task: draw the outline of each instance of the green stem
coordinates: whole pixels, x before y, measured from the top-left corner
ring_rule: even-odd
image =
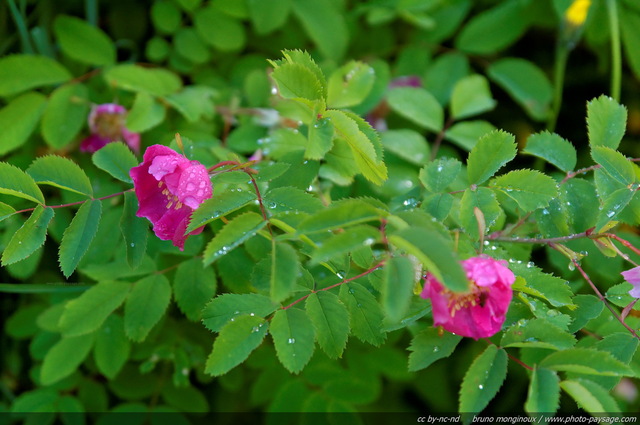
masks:
[[[548,120],[547,126],[547,130],[554,133],[561,106],[564,83],[564,79],[569,51],[565,43],[558,42],[556,46],[555,64],[554,71],[554,96],[551,114]]]
[[[34,50],[30,40],[28,29],[23,15],[21,14],[16,5],[14,0],[6,0],[19,33],[22,44],[22,48],[24,53],[33,54]]]
[[[607,0],[607,7],[611,37],[611,64],[612,68],[611,73],[611,97],[618,101],[620,100],[621,80],[621,57],[620,34],[617,6],[617,0]]]
[[[97,0],[85,0],[86,19],[91,25],[96,26],[97,26],[98,16],[98,9]]]

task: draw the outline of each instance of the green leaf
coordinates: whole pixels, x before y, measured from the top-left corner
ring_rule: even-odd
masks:
[[[16,232],[11,238],[6,246],[2,255],[2,265],[5,266],[15,263],[26,258],[44,244],[47,232],[47,228],[54,215],[54,209],[38,205],[29,218]]]
[[[105,171],[115,178],[124,182],[129,183],[133,182],[130,176],[129,172],[131,168],[138,165],[138,161],[135,156],[127,146],[121,142],[110,143],[92,155],[92,162],[99,168]]]
[[[181,12],[175,2],[167,1],[157,1],[151,6],[150,15],[152,23],[157,30],[162,33],[173,34],[181,27]]]
[[[20,147],[26,143],[39,121],[41,116],[45,109],[47,100],[42,94],[34,92],[28,92],[13,99],[5,106],[0,111],[0,126],[3,130],[0,134],[0,156],[4,155]]]
[[[85,335],[69,337],[64,337],[53,346],[47,353],[44,359],[40,373],[40,383],[45,386],[53,384],[70,375],[77,370],[89,353],[93,345],[95,336],[94,334],[89,334]]]
[[[466,121],[454,124],[445,133],[445,138],[467,151],[471,151],[481,137],[495,130],[495,127],[487,121],[476,120],[474,121]]]
[[[600,315],[604,308],[604,304],[595,295],[577,294],[572,301],[578,307],[569,313],[572,316],[573,320],[570,325],[568,331],[574,333],[578,331],[590,320]]]
[[[103,66],[115,63],[116,59],[116,52],[115,45],[105,33],[99,28],[81,19],[75,17],[64,15],[58,15],[53,24],[53,30],[60,45],[61,50],[69,57],[79,62],[91,65]]]
[[[546,75],[538,66],[524,59],[518,58],[505,58],[492,63],[487,70],[488,77],[505,90],[528,114],[533,119],[539,121],[544,121],[548,116],[551,110],[551,104],[553,97],[553,87]]]
[[[417,334],[412,340],[408,350],[410,351],[408,367],[410,372],[414,372],[428,367],[437,360],[448,357],[452,354],[458,344],[462,340],[461,336],[446,332],[440,336],[438,329],[431,327]]]
[[[101,326],[110,314],[122,304],[130,290],[130,283],[126,282],[109,281],[107,282],[101,282],[93,286],[78,297],[68,302],[58,324],[63,335],[71,337],[87,334],[93,332]]]
[[[145,92],[137,92],[134,102],[126,117],[126,128],[133,132],[144,132],[158,125],[165,119],[166,113],[165,107],[161,104],[151,95]]]
[[[25,412],[26,413],[46,412],[50,413],[56,411],[56,403],[59,399],[59,395],[57,391],[51,388],[40,388],[33,390],[24,392],[17,396],[11,407],[11,412],[17,414]]]
[[[461,170],[461,162],[456,159],[446,157],[442,157],[428,163],[424,168],[420,170],[420,180],[428,190],[435,193],[444,191],[449,185],[455,181]]]
[[[208,44],[218,50],[224,52],[228,52],[240,50],[246,44],[246,34],[242,23],[228,14],[224,13],[215,5],[211,5],[200,9],[195,12],[193,17],[196,31],[201,38]]]
[[[259,214],[252,212],[246,212],[230,221],[221,229],[207,245],[204,253],[203,260],[205,266],[210,264],[226,254],[252,237],[265,226],[267,222]]]
[[[325,118],[318,118],[317,115],[309,126],[308,135],[308,144],[305,153],[305,158],[316,160],[321,160],[331,148],[333,146],[334,128],[329,119]]]
[[[382,153],[377,151],[375,143],[364,130],[361,126],[368,125],[360,118],[354,118],[354,116],[338,110],[327,110],[325,115],[333,124],[337,136],[343,139],[349,146],[352,152],[357,166],[360,172],[370,181],[380,186],[387,177],[387,169],[382,159]]]
[[[7,218],[11,216],[15,213],[16,210],[12,207],[8,205],[1,202],[0,203],[0,221],[2,221]]]
[[[514,42],[526,31],[530,20],[527,6],[529,2],[512,1],[500,3],[494,7],[477,14],[464,26],[456,38],[455,43],[456,48],[468,53],[484,55],[494,53],[505,48]],[[501,27],[501,31],[494,30]]]
[[[403,318],[409,306],[413,293],[413,289],[415,281],[415,274],[414,265],[409,258],[400,256],[390,258],[385,264],[381,292],[381,304],[387,316],[391,322],[398,322]]]
[[[268,210],[275,214],[283,212],[304,212],[312,214],[322,209],[323,205],[319,199],[311,194],[298,188],[285,186],[276,188],[267,192],[264,196],[264,203]]]
[[[589,139],[589,143],[592,148],[596,146],[604,146],[616,150],[619,145],[626,130],[627,114],[626,108],[613,99],[603,95],[598,98],[587,102],[587,123]]]
[[[422,264],[431,273],[448,288],[453,291],[467,291],[469,283],[466,275],[457,259],[454,256],[453,251],[449,243],[436,231],[423,228],[407,228],[389,236],[389,241],[395,246],[416,257]]]
[[[552,178],[538,171],[534,170],[523,169],[513,171],[496,178],[491,183],[491,187],[499,190],[507,196],[514,199],[523,212],[528,212],[539,208],[546,207],[552,199],[558,195],[556,183]]]
[[[275,311],[279,307],[268,297],[257,294],[233,294],[229,293],[218,296],[209,302],[202,311],[202,320],[204,325],[210,330],[214,332],[219,332],[227,323],[235,321],[238,316],[245,315],[261,317],[265,317]]]
[[[591,150],[591,155],[595,162],[601,165],[607,174],[619,182],[625,185],[630,185],[636,181],[636,174],[634,165],[622,154],[615,150],[605,146],[593,146]]]
[[[526,147],[523,151],[523,153],[534,155],[552,164],[561,170],[566,172],[570,172],[575,168],[577,160],[576,148],[568,141],[556,134],[544,131],[532,135],[528,138]]]
[[[343,57],[347,49],[349,41],[349,33],[346,21],[345,16],[337,7],[338,3],[328,0],[293,0],[293,11],[295,15],[301,23],[309,37],[314,41],[323,56],[330,59],[337,60]]]
[[[218,376],[226,373],[243,362],[262,342],[268,330],[268,322],[259,317],[246,315],[242,315],[235,318],[234,322],[229,322],[221,329],[219,334],[214,343],[212,351],[206,362],[205,372],[211,375]]]
[[[349,331],[349,315],[346,308],[335,294],[326,291],[319,292],[310,294],[306,301],[306,311],[315,329],[318,342],[320,346],[330,358],[337,358],[341,356],[347,342]]]
[[[562,351],[559,351],[551,354],[542,360],[539,364],[540,367],[558,371],[572,372],[597,375],[612,376],[634,376],[633,371],[625,364],[616,359],[613,355],[608,352],[585,348],[573,348]]]
[[[504,334],[501,340],[500,346],[505,347],[532,347],[559,350],[567,349],[573,347],[576,342],[575,337],[547,320],[543,319],[534,319],[523,323],[518,322],[507,330]]]
[[[142,92],[157,96],[165,96],[178,91],[182,88],[182,83],[179,77],[172,72],[164,69],[148,68],[132,64],[121,64],[108,69],[103,75],[108,84],[116,87],[135,92]]]
[[[66,69],[56,61],[48,57],[24,54],[16,54],[3,57],[0,60],[0,96],[8,97],[33,88],[58,84],[70,80],[72,76],[67,69]]]
[[[388,130],[381,133],[381,141],[385,149],[393,153],[403,159],[413,164],[419,165],[423,165],[429,162],[429,146],[425,138],[419,133],[410,129],[400,129],[398,130]]]
[[[505,351],[491,344],[482,354],[475,359],[465,374],[460,390],[459,407],[459,411],[464,412],[479,412],[484,409],[496,394],[506,377],[507,371],[507,355]]]
[[[136,216],[138,208],[138,201],[135,193],[127,192],[124,195],[124,206],[120,222],[120,229],[125,243],[126,257],[128,265],[133,269],[141,265],[146,253],[148,232],[148,223],[146,219]]]
[[[271,299],[275,302],[280,302],[288,298],[295,286],[300,268],[300,264],[298,259],[296,249],[285,243],[277,243],[270,257],[271,261],[270,282],[270,293]]]
[[[547,412],[551,414],[556,412],[559,406],[560,392],[559,379],[555,371],[542,368],[535,368],[532,373],[525,407],[526,412],[533,416],[534,413]]]
[[[396,87],[389,91],[387,98],[389,105],[393,111],[422,127],[437,133],[443,129],[444,121],[444,112],[440,104],[430,92],[422,88],[410,87]]]
[[[94,237],[97,232],[102,210],[101,202],[96,199],[91,201],[85,201],[78,210],[69,226],[65,231],[59,247],[59,259],[60,267],[66,279],[73,273],[81,259],[87,251]]]
[[[31,177],[20,169],[10,164],[4,162],[0,162],[0,193],[16,196],[31,201],[42,204],[45,203],[44,195]]]
[[[317,264],[328,261],[339,256],[358,249],[364,246],[368,247],[377,241],[380,237],[380,231],[370,226],[355,226],[345,230],[344,232],[338,233],[322,241],[322,243],[311,253],[312,263]]]
[[[168,279],[163,275],[157,274],[146,277],[135,283],[126,300],[124,311],[124,320],[125,332],[128,338],[136,342],[140,342],[144,340],[155,324],[162,318],[169,304],[171,296],[171,288]]]
[[[493,109],[497,103],[492,97],[488,82],[485,77],[475,74],[463,78],[457,82],[453,89],[451,101],[451,114],[454,119],[459,120],[483,113]]]
[[[198,228],[241,208],[247,205],[257,199],[255,192],[244,190],[232,190],[219,193],[202,203],[193,213],[188,227],[185,233],[189,233]]]
[[[257,34],[261,35],[265,35],[270,33],[284,25],[289,15],[292,4],[292,0],[281,0],[277,2],[272,2],[268,3],[261,0],[248,0],[247,3],[252,24]]]
[[[605,388],[592,381],[584,379],[568,380],[560,382],[560,387],[576,401],[579,407],[590,413],[596,415],[605,412],[611,413],[616,412],[620,412],[620,408],[615,400]]]
[[[640,14],[636,13],[627,13],[632,12],[629,8],[631,2],[628,2],[622,13],[618,12],[620,22],[622,41],[627,62],[637,78],[640,77],[640,55],[637,54],[640,49],[640,35],[637,30],[640,26]]]
[[[500,168],[515,157],[517,150],[514,136],[501,130],[491,132],[480,138],[469,154],[467,164],[467,173],[470,184],[480,184],[492,177]]]
[[[599,212],[596,227],[596,232],[600,231],[605,225],[617,217],[631,201],[636,192],[634,190],[627,188],[622,188],[615,191],[605,198],[602,208]]]
[[[205,118],[211,118],[215,112],[215,106],[213,101],[213,97],[215,93],[213,89],[203,86],[189,86],[178,92],[165,97],[165,100],[181,114],[188,122],[195,122]]]
[[[346,108],[355,106],[361,104],[372,89],[375,78],[375,74],[373,68],[364,63],[356,61],[352,61],[333,72],[328,81],[327,105],[332,108]]]
[[[478,226],[478,220],[475,213],[476,207],[483,213],[484,219],[484,225],[487,229],[491,229],[496,222],[504,213],[493,191],[484,187],[480,187],[475,190],[466,189],[460,202],[460,221],[464,228],[466,233],[474,240],[478,240],[480,236],[480,230]]]
[[[378,220],[387,215],[385,212],[362,200],[356,199],[351,199],[344,201],[335,203],[327,208],[318,212],[302,221],[298,226],[297,230],[299,234],[322,232],[333,229],[346,227],[371,221]]]
[[[198,33],[193,27],[182,27],[174,35],[173,41],[177,53],[195,64],[203,64],[211,59],[211,55],[209,47]]]
[[[527,263],[528,264],[514,262],[509,264],[510,269],[519,277],[526,281],[526,288],[520,289],[519,290],[529,293],[534,296],[542,298],[554,307],[571,306],[573,302],[574,295],[567,281],[560,278],[544,272],[539,268]]]
[[[312,323],[303,309],[291,308],[285,310],[278,310],[271,320],[270,330],[279,360],[288,371],[298,374],[310,360],[315,348],[315,332]]]
[[[55,155],[49,155],[36,158],[26,171],[37,183],[50,185],[80,194],[90,198],[94,195],[90,180],[82,169],[74,162],[67,158]]]
[[[41,124],[42,136],[49,146],[55,149],[60,149],[69,145],[78,134],[82,128],[85,122],[89,108],[88,91],[86,86],[82,84],[68,84],[60,87],[53,91],[45,108]]]
[[[340,287],[339,298],[346,306],[349,313],[352,332],[354,336],[364,342],[367,342],[375,346],[380,346],[384,341],[386,336],[382,329],[382,325],[384,316],[382,311],[378,302],[371,292],[363,286],[355,282],[350,282]]]
[[[125,335],[123,319],[119,315],[113,314],[108,317],[96,334],[94,350],[94,357],[98,370],[105,376],[110,379],[114,379],[118,374],[128,359],[131,348],[131,344]]]
[[[177,305],[187,318],[193,321],[199,321],[202,317],[204,307],[215,295],[217,284],[216,276],[213,267],[203,267],[202,262],[196,257],[181,263],[177,270],[174,278],[173,291],[175,300]]]

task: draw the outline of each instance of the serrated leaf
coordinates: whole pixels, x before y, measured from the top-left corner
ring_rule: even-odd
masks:
[[[285,243],[277,243],[270,257],[271,262],[270,275],[270,293],[271,299],[275,302],[280,302],[286,299],[294,289],[300,268],[300,264],[298,259],[296,249]]]
[[[223,294],[208,302],[202,312],[202,320],[204,325],[210,330],[214,332],[218,332],[229,322],[234,321],[237,316],[245,315],[261,317],[265,317],[275,311],[279,307],[270,298],[263,295],[255,294]]]
[[[109,282],[101,282],[93,286],[78,297],[68,302],[66,305],[59,322],[59,328],[63,335],[68,336],[78,336],[93,332],[101,326],[109,315],[122,304],[130,290],[130,283],[124,282],[111,281]]]
[[[36,127],[45,109],[47,100],[42,94],[34,92],[28,92],[10,101],[7,105],[0,109],[0,126],[3,130],[0,134],[0,156],[4,155],[20,147],[25,144]]]
[[[533,319],[523,323],[517,323],[506,331],[501,340],[500,346],[505,347],[532,347],[559,350],[567,349],[573,347],[576,342],[575,337],[547,320],[543,319]]]
[[[312,123],[309,125],[308,134],[308,144],[305,153],[305,158],[317,160],[321,160],[331,148],[333,144],[334,128],[329,119],[315,116]]]
[[[625,185],[630,185],[636,181],[636,174],[634,164],[629,161],[623,154],[615,150],[605,146],[593,146],[591,150],[591,155],[595,162],[601,165],[605,172],[614,179]]]
[[[47,353],[43,361],[42,367],[40,371],[40,383],[45,386],[50,385],[72,374],[81,364],[89,353],[93,345],[95,336],[94,334],[88,334],[86,335],[68,337],[64,337],[53,346]]]
[[[276,67],[271,76],[277,85],[279,94],[286,99],[303,99],[311,101],[323,101],[323,88],[321,83],[314,73],[301,64],[293,63],[287,63]]]
[[[589,138],[589,143],[592,148],[596,146],[605,146],[615,150],[618,148],[626,129],[627,111],[625,107],[621,105],[612,98],[603,95],[587,103],[587,123]]]
[[[381,133],[381,140],[382,144],[386,150],[391,152],[403,159],[413,164],[419,165],[423,165],[429,162],[429,146],[425,138],[419,133],[410,129],[400,129],[396,130],[388,130]]]
[[[12,207],[8,205],[1,202],[0,203],[0,222],[14,214],[16,210]]]
[[[556,183],[552,178],[536,170],[521,169],[510,172],[494,179],[490,184],[492,188],[498,189],[507,196],[514,199],[523,212],[528,212],[539,208],[546,207],[552,199],[558,195]]]
[[[562,351],[554,352],[542,360],[539,364],[540,367],[558,371],[572,372],[597,375],[612,376],[634,376],[633,371],[625,364],[616,359],[613,355],[607,352],[586,348],[573,348]]]
[[[364,124],[362,120],[349,115],[345,112],[337,110],[329,110],[325,112],[325,117],[331,120],[337,136],[344,140],[349,146],[354,157],[357,167],[364,177],[375,184],[380,185],[387,179],[387,169],[382,159],[382,154],[378,145],[364,132],[362,127]]]
[[[436,328],[430,327],[417,334],[412,340],[408,350],[410,351],[408,367],[410,371],[414,372],[428,367],[437,360],[447,357],[451,355],[462,338],[461,336],[446,332],[441,336]]]
[[[193,321],[201,320],[204,306],[214,297],[217,285],[216,276],[213,267],[203,267],[202,263],[197,257],[192,259],[182,262],[178,268],[174,278],[173,291],[175,302],[187,318]]]
[[[259,214],[252,212],[248,212],[234,218],[227,223],[214,237],[208,244],[204,252],[203,259],[204,265],[208,265],[235,248],[240,245],[260,231],[267,223]]]
[[[85,201],[77,211],[71,223],[65,231],[59,249],[59,258],[60,268],[67,279],[75,270],[78,264],[88,249],[94,237],[97,232],[102,210],[101,202],[96,199],[91,201]]]
[[[388,260],[385,265],[381,290],[381,304],[388,318],[392,322],[398,322],[403,318],[409,306],[413,292],[415,280],[415,274],[414,265],[409,258],[401,256],[396,256]]]
[[[476,241],[480,236],[480,230],[478,226],[478,220],[475,212],[477,207],[482,213],[484,218],[484,225],[488,230],[495,224],[499,217],[503,215],[504,213],[493,191],[484,187],[480,187],[475,190],[466,189],[460,202],[460,221],[464,228],[466,233]]]
[[[614,191],[604,199],[604,203],[598,214],[596,225],[596,232],[598,232],[611,221],[615,219],[625,208],[630,203],[636,192],[636,191],[625,187]]]
[[[539,121],[544,121],[548,116],[551,110],[551,104],[553,97],[553,86],[543,71],[533,63],[521,58],[504,58],[491,64],[487,71],[488,77],[505,90],[528,114],[533,119]]]
[[[42,136],[49,146],[55,149],[60,149],[69,145],[78,134],[86,120],[89,108],[88,93],[87,87],[82,84],[69,84],[60,87],[53,91],[49,98],[43,115],[41,124]]]
[[[185,233],[189,233],[198,228],[241,208],[247,205],[257,199],[256,194],[251,191],[243,190],[233,191],[233,190],[220,193],[205,201],[193,212],[189,225]]]
[[[138,65],[130,64],[122,64],[111,67],[103,74],[106,81],[110,85],[134,92],[143,92],[157,96],[165,96],[176,92],[182,88],[182,83],[179,77],[172,72],[165,69],[155,68],[146,68]]]
[[[461,162],[457,159],[445,157],[441,157],[431,162],[422,169],[421,168],[419,177],[424,186],[430,191],[435,193],[444,191],[450,184],[454,182],[461,170]]]
[[[92,155],[92,161],[97,167],[105,171],[115,178],[127,183],[133,183],[129,173],[131,168],[138,165],[138,161],[135,156],[127,146],[121,142],[109,143]]]
[[[114,63],[116,59],[116,50],[114,44],[106,34],[99,28],[81,19],[75,17],[63,15],[58,15],[53,24],[53,29],[60,47],[65,54],[76,61],[87,64],[101,66],[110,65]]]
[[[328,81],[327,105],[332,108],[346,108],[358,105],[364,100],[372,89],[375,78],[375,73],[372,67],[364,63],[356,61],[352,61],[333,72]]]
[[[134,284],[126,300],[124,310],[124,320],[125,332],[128,338],[136,342],[140,342],[144,340],[155,324],[162,318],[169,304],[171,297],[171,287],[167,278],[163,275],[155,274],[142,279]]]
[[[151,95],[145,92],[137,92],[133,105],[126,115],[126,127],[129,131],[136,132],[144,132],[158,125],[165,119],[166,113],[165,107],[161,104]]]
[[[16,196],[34,202],[44,204],[45,202],[44,196],[35,182],[30,176],[20,169],[10,164],[4,162],[0,162],[0,193]]]
[[[128,359],[131,347],[131,344],[125,335],[123,319],[119,315],[113,314],[106,319],[101,328],[97,331],[94,349],[94,357],[98,370],[107,378],[112,379],[116,377]]]
[[[544,130],[544,132],[533,134],[528,138],[526,147],[523,151],[523,153],[534,155],[547,161],[563,171],[568,172],[574,169],[577,161],[577,156],[576,149],[571,143],[555,133],[550,133]]]
[[[302,234],[320,232],[342,227],[342,228],[371,221],[378,220],[387,214],[383,211],[362,200],[356,199],[352,199],[342,202],[336,203],[325,209],[320,211],[315,214],[308,217],[299,224],[297,231]]]
[[[326,291],[319,292],[310,294],[306,301],[306,311],[316,331],[316,336],[320,346],[330,358],[340,358],[347,342],[349,331],[349,315],[346,308],[335,294]]]
[[[138,208],[138,202],[135,193],[129,192],[124,193],[124,205],[120,222],[120,229],[125,243],[126,257],[128,265],[134,269],[141,265],[145,257],[147,244],[148,230],[148,222],[146,219],[136,216]]]
[[[207,360],[205,368],[205,373],[215,376],[223,375],[243,362],[262,342],[268,330],[268,322],[259,317],[246,315],[242,315],[235,318],[235,321],[227,323],[221,330],[213,345],[213,349]]]
[[[284,186],[276,188],[267,192],[264,196],[264,203],[268,210],[274,213],[297,211],[305,212],[312,214],[323,208],[323,204],[318,198],[307,192],[297,188]]]
[[[569,326],[568,331],[574,333],[578,331],[590,320],[596,317],[598,317],[604,308],[604,303],[600,299],[593,295],[577,294],[572,301],[578,307],[569,313],[572,316],[573,320]]]
[[[547,412],[553,415],[557,410],[559,405],[560,393],[559,379],[556,372],[542,368],[535,368],[532,373],[528,391],[527,399],[525,403],[525,411],[531,415],[535,413]]]
[[[0,60],[0,95],[5,97],[14,95],[33,88],[58,84],[70,80],[72,76],[67,69],[63,67],[60,63],[48,57],[28,54],[17,54],[6,56]]]
[[[615,400],[605,388],[592,381],[584,379],[568,380],[560,382],[560,387],[576,401],[579,407],[592,414],[601,414],[605,412],[611,413],[620,412],[620,408]]]
[[[514,136],[501,130],[491,132],[480,138],[469,154],[467,164],[467,173],[470,184],[480,184],[492,177],[500,168],[515,157],[517,150]]]
[[[2,265],[5,266],[15,263],[26,258],[44,244],[47,232],[47,228],[54,215],[54,210],[48,207],[44,208],[39,204],[31,215],[10,239],[2,254]]]
[[[311,253],[312,263],[318,264],[365,246],[369,246],[376,242],[380,236],[379,230],[369,226],[355,226],[332,236],[322,241],[322,243]]]
[[[371,292],[357,282],[351,282],[341,286],[339,296],[340,300],[345,304],[349,313],[351,329],[354,336],[364,342],[367,342],[375,346],[379,346],[384,342],[386,335],[382,330],[382,325],[384,316],[382,311],[378,302]]]
[[[459,407],[459,412],[481,412],[495,396],[506,377],[507,371],[507,355],[505,351],[491,344],[482,354],[475,359],[465,374],[460,390]]]
[[[46,184],[77,193],[88,197],[92,197],[93,191],[90,180],[82,169],[73,161],[64,157],[53,155],[37,157],[26,171],[38,184]]]
[[[533,290],[532,295],[543,298],[554,307],[571,306],[573,301],[574,294],[566,280],[541,271],[541,269],[530,264],[518,263],[516,262],[509,265],[514,274],[526,281],[526,286]]]
[[[271,321],[270,330],[274,343],[277,355],[279,360],[288,371],[298,374],[310,360],[315,348],[315,333],[313,325],[303,309],[290,308],[286,310],[278,310],[273,317]]]
[[[495,107],[496,102],[492,97],[487,79],[478,74],[465,77],[458,81],[454,87],[451,100],[451,114],[454,119],[459,120],[491,110]]]
[[[438,232],[421,228],[407,228],[389,236],[389,241],[398,248],[402,249],[407,253],[414,256],[421,262],[423,266],[448,288],[453,291],[466,291],[469,284],[466,275],[457,259],[454,256],[450,245]]]
[[[387,100],[392,110],[418,125],[434,132],[438,132],[443,129],[444,121],[444,112],[440,104],[430,92],[422,88],[410,87],[399,87],[391,89],[388,95]]]

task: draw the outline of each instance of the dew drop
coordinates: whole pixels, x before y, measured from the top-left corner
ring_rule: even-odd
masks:
[[[348,291],[350,294],[355,294],[356,291],[352,288],[349,288]]]
[[[337,272],[336,273],[337,277],[341,278],[339,279],[344,279],[346,275],[346,272],[341,270]]]
[[[295,342],[295,338],[289,338],[287,341],[288,344],[294,344]]]
[[[482,384],[477,387],[481,390],[483,390],[483,388],[484,388]]]
[[[135,243],[131,243],[130,246],[131,248],[135,247]]]
[[[436,345],[433,349],[434,354],[435,352],[439,352],[440,348],[437,346]]]
[[[375,239],[371,238],[367,238],[363,243],[364,246],[368,246],[372,245],[375,241]]]
[[[487,240],[485,240],[483,244],[485,245],[483,246],[489,246],[490,242]]]
[[[188,376],[189,372],[189,369],[187,368],[183,368],[181,371],[181,372],[184,376]]]

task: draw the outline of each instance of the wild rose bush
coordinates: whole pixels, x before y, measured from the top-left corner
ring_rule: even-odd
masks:
[[[579,0],[364,2],[323,0],[215,1],[162,0],[121,5],[87,1],[83,12],[67,1],[37,7],[8,1],[1,6],[11,20],[0,60],[0,227],[4,331],[0,407],[17,419],[35,422],[109,421],[108,412],[175,413],[175,421],[197,418],[190,413],[215,411],[296,412],[344,413],[356,424],[358,412],[463,413],[468,421],[477,413],[593,414],[637,411],[639,239],[638,103],[634,98],[640,75],[640,10],[633,0]]]

